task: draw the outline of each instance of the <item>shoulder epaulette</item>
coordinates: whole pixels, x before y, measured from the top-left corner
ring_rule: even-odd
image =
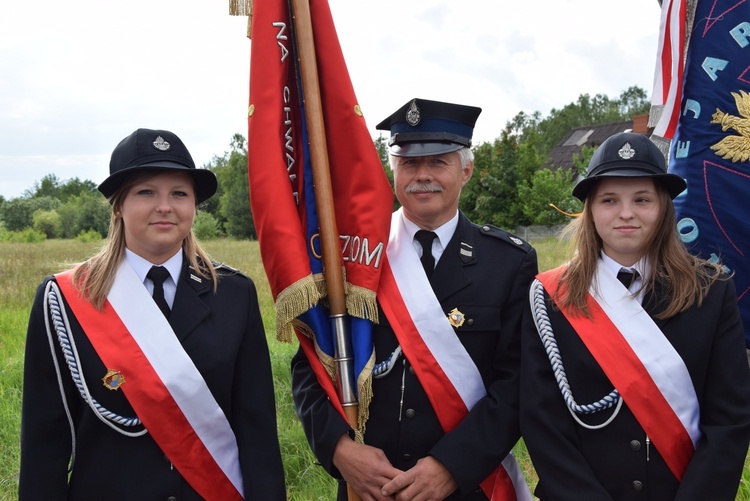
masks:
[[[225,275],[235,275],[237,274],[245,276],[242,272],[237,269],[230,266],[224,263],[218,262],[213,262],[213,264],[217,272],[217,273],[221,273]]]
[[[478,226],[481,234],[491,236],[499,239],[515,247],[528,252],[532,249],[531,245],[524,240],[498,227],[487,224]]]

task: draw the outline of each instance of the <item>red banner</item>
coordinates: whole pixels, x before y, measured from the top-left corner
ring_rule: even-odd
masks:
[[[304,167],[308,163],[304,115],[299,84],[294,32],[288,5],[285,0],[255,0],[253,11],[250,80],[250,104],[248,112],[248,161],[251,204],[263,261],[277,309],[277,332],[283,340],[291,337],[291,320],[317,304],[326,291],[322,281],[312,181]],[[347,311],[356,317],[373,319],[376,315],[375,293],[385,253],[392,207],[392,192],[354,93],[327,2],[323,0],[313,0],[310,4],[334,201],[336,222],[338,227],[347,284]]]

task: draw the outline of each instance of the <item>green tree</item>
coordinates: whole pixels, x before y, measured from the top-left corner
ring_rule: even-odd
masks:
[[[34,198],[47,197],[59,199],[59,192],[61,183],[59,178],[54,174],[48,174],[47,176],[43,177],[41,181],[35,181],[32,187],[24,192],[24,198]]]
[[[227,234],[233,237],[246,239],[257,238],[250,208],[250,198],[248,182],[247,161],[247,149],[245,137],[238,133],[233,136],[231,143],[231,152],[225,152],[224,157],[214,157],[215,166],[213,170],[217,176],[221,190],[218,202],[218,211],[223,221],[224,228]]]
[[[572,214],[580,212],[582,208],[582,203],[571,195],[574,177],[570,171],[542,169],[534,173],[530,182],[524,182],[519,187],[519,198],[522,202],[525,218],[530,224],[550,226],[567,223],[570,217],[554,209],[551,204],[563,211]]]
[[[520,112],[507,123],[499,138],[490,143],[482,143],[475,147],[475,166],[474,177],[462,192],[460,207],[472,219],[478,222],[494,224],[508,229],[554,218],[549,211],[548,203],[556,203],[552,200],[542,202],[564,187],[566,182],[562,174],[551,173],[535,174],[541,169],[553,148],[574,128],[630,120],[634,115],[648,112],[650,104],[645,91],[634,85],[622,92],[618,98],[613,99],[601,94],[593,96],[582,94],[576,101],[558,109],[552,109],[546,118],[537,111],[532,113]],[[584,149],[582,157],[576,160],[580,172],[584,172],[593,149]],[[555,195],[555,199],[565,206],[570,206]],[[571,185],[575,176],[567,181]]]
[[[463,212],[472,220],[478,223],[500,224],[499,220],[504,217],[505,210],[502,200],[507,196],[507,192],[502,185],[501,179],[502,175],[501,154],[505,154],[506,159],[511,157],[516,145],[503,144],[497,139],[492,143],[483,143],[474,149],[474,169],[472,178],[462,189],[459,205]]]
[[[213,215],[207,212],[202,211],[198,211],[194,220],[193,229],[196,238],[200,240],[211,240],[216,238],[219,234],[219,223]]]
[[[620,94],[618,98],[612,99],[602,94],[597,94],[593,97],[588,94],[581,94],[576,101],[565,106],[560,109],[552,109],[547,117],[543,119],[539,111],[529,115],[521,112],[509,122],[520,132],[519,142],[524,142],[529,134],[535,131],[539,138],[539,152],[546,157],[572,128],[630,120],[635,115],[648,112],[650,104],[645,90],[637,86],[631,86]]]
[[[218,221],[220,234],[224,234],[222,228],[226,220],[220,215],[219,201],[224,192],[224,188],[218,170],[227,163],[227,152],[221,157],[214,155],[211,161],[206,164],[204,164],[202,168],[213,171],[217,176],[217,191],[212,197],[200,204],[198,208],[200,212],[204,212],[212,215]]]
[[[85,194],[97,193],[97,186],[93,181],[87,180],[80,180],[78,176],[63,182],[54,174],[49,174],[38,181],[34,182],[31,188],[24,191],[24,198],[32,198],[49,197],[58,199],[63,203],[67,201],[70,197]]]
[[[632,86],[620,93],[618,101],[620,115],[625,119],[631,118],[636,115],[648,113],[651,107],[651,103],[647,93],[645,90],[637,86]]]
[[[532,129],[526,131],[526,140],[521,141],[522,134],[517,123],[510,122],[501,133],[501,138],[495,140],[494,144],[486,143],[481,144],[474,150],[475,158],[475,166],[472,180],[464,187],[460,202],[461,209],[474,221],[493,224],[508,229],[529,222],[524,213],[523,206],[518,196],[518,187],[529,180],[542,164],[544,158],[539,152],[538,137]]]
[[[72,197],[86,194],[90,194],[100,196],[97,188],[97,184],[90,180],[81,180],[77,177],[68,180],[60,186],[60,198],[62,202],[65,202]]]
[[[45,234],[47,238],[56,238],[60,230],[61,219],[58,213],[53,210],[49,210],[39,209],[33,213],[32,217],[33,223],[33,229]]]
[[[48,196],[44,196],[36,198],[27,198],[21,197],[8,200],[0,207],[0,217],[5,224],[5,228],[9,231],[20,231],[24,229],[33,227],[33,214],[38,210],[56,210],[60,205],[59,200]]]
[[[580,175],[585,177],[588,165],[588,164],[596,149],[595,147],[583,146],[581,151],[579,155],[573,159],[573,163],[577,170],[576,174]]]
[[[374,143],[387,178],[392,190],[394,186],[393,172],[390,166],[388,147],[388,138],[380,134],[375,140]],[[393,199],[393,211],[397,210],[401,205],[395,197]]]
[[[109,204],[100,193],[82,192],[81,194],[72,196],[63,204],[59,208],[57,211],[61,219],[61,238],[75,238],[82,232],[93,230],[99,233],[102,237],[107,235],[111,213]]]

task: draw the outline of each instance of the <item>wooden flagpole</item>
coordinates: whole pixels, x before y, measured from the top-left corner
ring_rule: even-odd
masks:
[[[350,337],[345,320],[347,313],[344,280],[342,268],[340,241],[335,216],[327,145],[324,124],[309,0],[292,0],[292,9],[301,74],[302,92],[308,130],[313,178],[320,231],[320,240],[329,306],[329,315],[334,330],[335,356],[339,397],[350,425],[354,430],[358,429],[358,405],[354,388],[353,360]],[[360,501],[360,496],[348,485],[348,497],[350,501]]]

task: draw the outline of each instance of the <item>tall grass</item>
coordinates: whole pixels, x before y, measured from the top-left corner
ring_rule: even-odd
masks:
[[[71,263],[84,260],[99,248],[100,243],[87,243],[70,240],[51,240],[39,243],[0,243],[0,500],[16,500],[19,457],[19,433],[24,339],[29,312],[36,288],[44,276],[64,269]],[[205,242],[204,246],[212,257],[242,271],[254,280],[258,288],[260,305],[270,348],[276,395],[278,429],[285,469],[289,501],[327,501],[335,498],[335,483],[317,463],[309,448],[295,413],[291,395],[289,368],[290,360],[297,346],[280,342],[275,339],[275,314],[270,292],[260,259],[257,242],[219,240]],[[542,271],[556,266],[566,258],[558,242],[552,239],[533,243],[537,249]],[[516,448],[516,455],[532,486],[537,477],[522,442]],[[750,501],[750,455],[738,497],[737,501]]]

